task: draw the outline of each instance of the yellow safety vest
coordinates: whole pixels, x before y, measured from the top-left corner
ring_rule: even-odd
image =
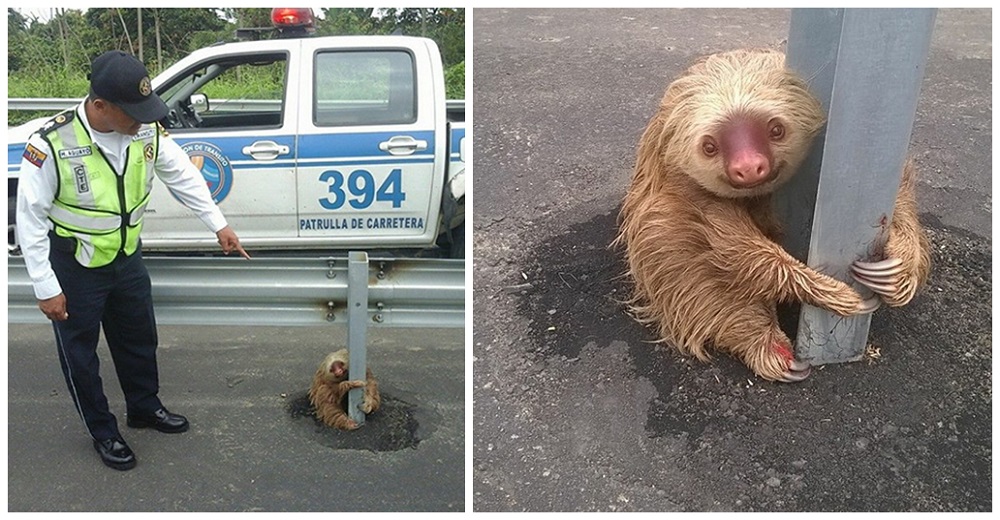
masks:
[[[92,140],[89,132],[72,110],[58,115],[39,131],[51,148],[57,169],[58,184],[54,201],[49,217],[58,236],[76,239],[75,259],[83,266],[93,268],[110,264],[121,251],[131,256],[138,248],[144,212],[149,200],[158,150],[158,131],[154,126],[143,125],[127,148],[124,173],[120,176],[110,164],[104,154]]]

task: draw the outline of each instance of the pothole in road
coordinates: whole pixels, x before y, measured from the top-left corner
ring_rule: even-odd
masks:
[[[415,447],[430,433],[418,423],[418,407],[404,401],[382,394],[381,407],[374,413],[367,416],[363,426],[353,431],[344,431],[329,427],[318,419],[306,391],[292,397],[287,406],[288,413],[295,422],[307,428],[308,435],[318,443],[331,449],[364,450],[377,452],[396,451]]]

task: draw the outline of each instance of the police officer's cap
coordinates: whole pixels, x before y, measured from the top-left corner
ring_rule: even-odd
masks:
[[[114,50],[102,54],[93,61],[90,76],[91,90],[96,96],[114,104],[134,119],[142,123],[149,123],[161,120],[168,112],[167,106],[152,90],[147,70],[143,63],[133,56],[121,51]]]

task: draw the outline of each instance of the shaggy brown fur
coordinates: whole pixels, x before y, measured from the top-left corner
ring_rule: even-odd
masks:
[[[774,50],[743,50],[709,56],[697,62],[668,87],[658,110],[640,140],[633,179],[620,212],[621,232],[615,243],[625,247],[629,273],[635,286],[630,306],[639,321],[657,327],[660,341],[667,341],[704,362],[710,359],[708,344],[741,358],[755,373],[768,380],[797,381],[808,376],[808,365],[794,360],[789,339],[778,327],[775,304],[798,300],[845,316],[866,311],[859,293],[846,284],[814,270],[789,255],[777,242],[782,229],[772,210],[770,193],[793,174],[825,120],[821,107],[802,80],[784,69],[784,55]],[[905,304],[929,273],[928,246],[917,221],[913,193],[914,175],[912,165],[907,165],[885,252],[904,261],[897,294],[885,298],[889,304]],[[741,186],[734,180],[725,136],[735,127],[760,138],[745,147],[761,150],[759,164],[769,170],[763,183]]]
[[[930,243],[919,223],[915,196],[916,170],[912,160],[908,160],[904,167],[900,188],[898,192],[888,239],[885,248],[885,257],[901,260],[901,272],[897,274],[892,284],[895,290],[887,294],[882,294],[882,300],[892,307],[905,305],[910,302],[918,290],[928,279],[930,272]]]
[[[366,371],[366,381],[354,380],[347,380],[348,372],[348,349],[342,349],[328,355],[319,366],[313,378],[309,394],[310,400],[316,410],[317,417],[329,426],[344,430],[352,430],[358,428],[358,424],[350,418],[346,411],[347,405],[347,394],[353,388],[365,388],[361,409],[366,415],[375,412],[379,407],[381,401],[377,382],[369,367]]]

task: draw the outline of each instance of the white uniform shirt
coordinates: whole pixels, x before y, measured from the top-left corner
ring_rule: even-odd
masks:
[[[53,153],[48,144],[36,133],[27,142],[47,156],[40,168],[24,158],[21,164],[17,195],[17,236],[37,300],[43,300],[58,296],[62,291],[49,262],[50,241],[47,233],[54,227],[48,217],[55,195],[58,179]],[[177,143],[168,136],[161,136],[154,170],[157,176],[214,233],[226,227],[226,219],[212,199],[204,178]],[[132,136],[113,132],[102,133],[94,130],[87,119],[83,101],[76,109],[76,115],[88,130],[93,141],[104,153],[112,168],[120,175]]]

